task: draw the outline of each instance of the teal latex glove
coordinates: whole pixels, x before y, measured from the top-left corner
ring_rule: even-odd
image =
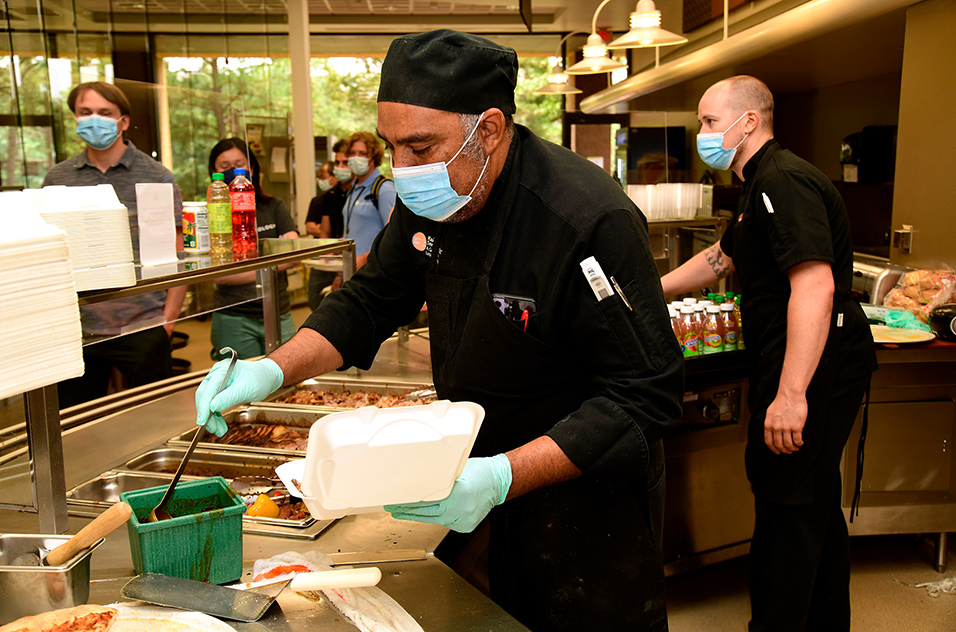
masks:
[[[900,328],[915,329],[930,332],[931,328],[920,320],[910,312],[906,311],[900,312],[894,311],[886,312],[885,319],[885,324],[890,327]]]
[[[220,393],[216,393],[228,365],[228,360],[220,361],[214,365],[196,391],[195,400],[197,412],[197,424],[220,437],[227,431],[227,425],[220,412],[238,404],[262,400],[281,386],[284,380],[283,372],[275,362],[267,358],[254,361],[238,360],[228,382]]]
[[[393,518],[442,525],[462,533],[468,533],[475,529],[494,507],[505,501],[512,482],[512,474],[510,462],[504,454],[499,454],[493,457],[468,459],[461,475],[455,482],[449,497],[437,502],[423,502],[395,505],[386,505],[384,509],[391,514]]]

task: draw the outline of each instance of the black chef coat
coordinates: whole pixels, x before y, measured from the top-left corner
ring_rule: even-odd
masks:
[[[492,510],[493,542],[501,543],[502,531],[515,536],[507,545],[514,551],[536,549],[535,534],[551,528],[555,518],[530,509],[538,500],[562,509],[563,526],[572,525],[561,545],[585,554],[588,546],[618,542],[619,556],[593,556],[593,564],[604,568],[608,583],[587,585],[584,569],[571,567],[556,579],[549,606],[565,623],[547,623],[553,629],[602,621],[646,622],[648,630],[665,630],[661,560],[641,499],[649,455],[666,429],[680,421],[683,357],[669,324],[657,271],[648,244],[646,222],[623,191],[603,170],[565,149],[539,139],[524,127],[516,126],[508,158],[483,209],[467,222],[441,223],[416,217],[399,200],[388,224],[374,242],[367,262],[340,291],[332,293],[304,324],[327,337],[344,358],[345,366],[369,366],[381,342],[416,314],[427,297],[434,378],[440,396],[479,402],[487,413],[471,456],[487,456],[513,449],[541,435],[549,435],[584,474],[584,478],[533,492]],[[616,294],[598,302],[578,264],[593,255],[608,277],[615,276],[632,308]],[[534,300],[527,329],[501,315],[491,299],[497,293]],[[510,572],[528,576],[523,585],[553,581],[536,564],[545,557],[560,561],[565,551],[551,550],[511,564]],[[593,601],[581,597],[569,615],[560,600],[577,600],[568,593],[599,596],[592,612],[581,610]],[[614,522],[635,525],[631,528],[605,528],[608,512],[619,512]],[[632,608],[622,607],[626,600],[639,600]],[[637,541],[643,554],[631,554]],[[536,519],[549,523],[528,527]]]
[[[755,493],[770,501],[804,504],[812,497],[813,465],[825,432],[844,432],[843,428],[823,428],[822,416],[834,384],[859,380],[876,369],[875,351],[867,320],[858,303],[850,297],[853,254],[846,208],[833,183],[812,165],[784,149],[772,138],[743,166],[744,187],[736,218],[721,240],[720,249],[731,257],[742,286],[742,311],[743,334],[749,352],[751,381],[750,400],[751,421],[747,454],[747,470]],[[807,392],[809,415],[803,432],[804,446],[792,455],[774,455],[764,443],[765,412],[776,395],[785,353],[790,285],[787,272],[792,266],[807,261],[824,261],[831,265],[834,282],[833,309],[826,346]]]

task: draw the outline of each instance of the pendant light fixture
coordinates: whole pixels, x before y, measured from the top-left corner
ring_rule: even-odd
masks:
[[[630,31],[607,45],[607,49],[644,48],[676,45],[685,43],[689,40],[684,37],[661,28],[661,13],[656,8],[654,0],[639,0],[636,7],[635,11],[630,14]]]
[[[566,73],[571,75],[580,74],[594,74],[612,72],[621,68],[626,68],[627,65],[612,59],[608,56],[608,50],[603,39],[597,32],[596,24],[598,16],[601,10],[610,0],[603,0],[594,13],[592,20],[592,29],[586,44],[582,49],[584,55],[582,60],[567,68]]]
[[[569,83],[569,77],[564,68],[564,56],[562,53],[562,45],[573,35],[583,34],[583,32],[577,31],[564,36],[558,43],[555,55],[559,60],[552,68],[548,77],[547,83],[532,94],[543,95],[557,94],[561,95],[572,94],[579,94],[583,92]]]

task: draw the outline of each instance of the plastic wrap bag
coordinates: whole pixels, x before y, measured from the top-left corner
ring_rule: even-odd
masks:
[[[883,302],[884,306],[903,308],[927,324],[929,313],[935,308],[950,301],[956,289],[956,274],[950,266],[945,268],[933,270],[927,269],[914,270],[901,276],[897,284],[885,297]]]
[[[344,615],[362,632],[423,632],[421,626],[394,599],[377,587],[326,590],[321,592],[331,605]],[[293,552],[283,553],[268,559],[256,560],[253,567],[253,581],[290,577],[299,572],[331,570],[331,559],[319,552],[313,551],[304,555]],[[317,593],[302,593],[306,598]]]

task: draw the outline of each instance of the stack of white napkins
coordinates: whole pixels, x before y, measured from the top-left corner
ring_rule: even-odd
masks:
[[[0,398],[8,397],[83,374],[82,337],[78,305],[74,284],[68,239],[65,232],[46,222],[31,206],[24,191],[0,193],[0,213],[4,228],[0,233],[0,278],[5,279],[0,286],[0,347]]]
[[[127,208],[119,201],[111,185],[103,185],[78,187],[52,186],[24,192],[45,220],[66,232],[72,255],[76,291],[125,287],[136,285],[136,279]]]

